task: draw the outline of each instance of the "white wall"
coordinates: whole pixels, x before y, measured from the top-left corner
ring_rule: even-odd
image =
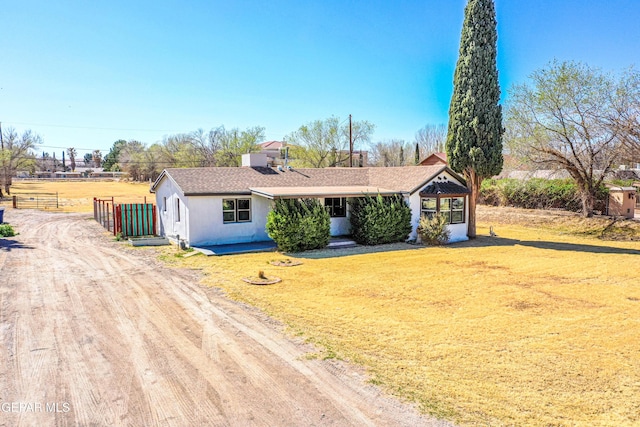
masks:
[[[189,213],[188,198],[179,196],[177,186],[169,178],[165,178],[156,189],[156,200],[158,223],[157,231],[159,235],[167,237],[175,242],[179,234],[180,238],[189,241],[188,228],[188,217]],[[177,200],[180,199],[180,221],[177,221]],[[164,201],[164,197],[166,197],[166,207]]]
[[[351,234],[350,213],[350,206],[347,199],[346,213],[346,217],[334,217],[330,218],[330,236],[342,236]],[[324,206],[325,199],[321,197],[320,201]]]
[[[468,225],[469,203],[469,196],[467,195],[465,199],[465,222],[460,224],[450,224],[448,227],[451,233],[449,243],[464,241],[468,240]],[[415,239],[417,236],[417,228],[421,211],[421,198],[419,194],[422,189],[430,183],[427,184],[414,193],[410,195],[409,200],[412,212],[412,223],[413,229],[409,237],[411,239]],[[461,185],[463,184],[445,171],[437,175],[444,178],[441,181],[447,180]]]
[[[266,217],[271,208],[271,201],[265,198],[256,196],[191,196],[189,200],[190,220],[190,233],[188,245],[193,246],[200,246],[220,244],[228,244],[246,242],[266,241],[271,240],[266,232]],[[231,198],[251,199],[251,221],[239,223],[223,223],[222,200]]]

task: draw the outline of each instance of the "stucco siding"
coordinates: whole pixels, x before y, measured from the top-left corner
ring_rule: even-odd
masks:
[[[190,211],[198,214],[190,216],[190,235],[189,246],[197,246],[262,241],[270,240],[265,228],[267,214],[271,208],[271,201],[262,197],[240,196],[229,197],[215,196],[190,196]],[[251,222],[245,222],[223,223],[223,199],[251,199]]]
[[[170,238],[172,240],[176,240],[178,236],[182,239],[188,240],[188,215],[189,211],[188,206],[188,198],[180,196],[177,186],[169,179],[165,179],[157,189],[156,194],[157,217],[159,226],[158,233],[162,236]]]
[[[468,225],[469,203],[469,195],[465,199],[465,223],[447,225],[450,231],[450,243],[464,241],[468,240]],[[417,228],[421,213],[421,198],[419,194],[422,189],[421,188],[409,197],[409,200],[412,212],[412,223],[413,229],[409,238],[414,240],[417,236]],[[445,171],[442,171],[433,181],[449,181],[460,185],[464,184]],[[439,176],[441,179],[437,180]]]

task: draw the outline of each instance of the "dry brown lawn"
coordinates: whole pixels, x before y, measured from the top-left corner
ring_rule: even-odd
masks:
[[[149,192],[150,185],[146,183],[133,183],[121,181],[37,181],[25,181],[15,180],[11,188],[11,194],[58,193],[61,212],[93,212],[93,197],[104,198],[115,197],[116,202],[127,203],[142,203],[146,195],[149,202],[154,202],[154,197]]]
[[[361,248],[313,252],[295,257],[274,253],[213,257],[195,256],[181,259],[170,255],[176,250],[168,248],[165,258],[204,271],[206,284],[222,288],[233,298],[253,304],[290,326],[291,331],[317,344],[321,351],[308,357],[338,357],[367,367],[373,382],[402,397],[418,403],[424,411],[466,425],[640,425],[640,339],[638,332],[640,317],[640,242],[601,241],[591,235],[596,226],[571,215],[532,214],[546,218],[538,224],[523,214],[524,225],[517,223],[514,211],[487,210],[481,218],[480,234],[488,235],[488,225],[493,225],[498,238],[480,237],[476,241],[437,248],[418,248],[404,244],[385,247],[390,251],[365,253]],[[284,279],[277,285],[252,287],[240,279],[261,271]],[[304,262],[296,267],[275,267],[268,262],[287,258]]]
[[[600,240],[625,234],[627,239],[640,236],[640,224],[626,221],[613,224],[607,219],[584,220],[570,214],[480,207],[478,240],[433,249],[400,244],[376,248],[361,248],[311,252],[294,256],[270,253],[218,257],[184,256],[173,247],[164,249],[163,260],[202,270],[205,284],[222,288],[230,297],[253,304],[288,325],[291,331],[316,344],[319,350],[308,358],[341,358],[364,366],[372,377],[371,381],[406,399],[417,402],[423,411],[467,425],[550,425],[611,426],[640,425],[640,336],[640,242]],[[57,191],[68,203],[64,210],[90,211],[93,196],[142,197],[149,194],[147,184],[79,183],[15,183],[13,191]],[[257,275],[260,270],[284,280],[271,286],[252,286],[240,279]],[[270,265],[270,261],[286,259],[303,262],[300,266],[286,267]],[[487,237],[489,225],[493,225],[498,238]]]

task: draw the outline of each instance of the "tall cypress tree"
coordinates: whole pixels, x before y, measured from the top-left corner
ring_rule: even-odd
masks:
[[[493,0],[469,0],[465,9],[465,16],[461,36],[459,56],[454,75],[454,90],[450,105],[446,151],[449,164],[452,169],[464,176],[468,188],[471,192],[469,207],[468,234],[469,238],[476,238],[476,207],[480,186],[483,180],[500,173],[503,165],[502,146],[502,136],[504,132],[502,124],[502,110],[499,104],[500,92],[496,57],[497,53],[497,25]]]

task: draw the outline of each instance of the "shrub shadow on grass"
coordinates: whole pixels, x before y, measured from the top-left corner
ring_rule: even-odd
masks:
[[[502,247],[519,245],[541,249],[590,253],[607,254],[634,255],[640,255],[640,250],[620,248],[605,246],[567,243],[547,241],[538,241],[522,240],[498,237],[479,236],[475,239],[462,242],[458,242],[435,247],[452,250],[459,248],[486,247]],[[322,259],[383,252],[391,252],[409,250],[427,249],[434,246],[404,243],[394,243],[371,246],[359,245],[354,247],[342,248],[328,248],[297,253],[286,253],[296,258],[311,259]]]
[[[471,247],[511,246],[517,245],[552,250],[591,253],[608,254],[633,255],[640,255],[640,250],[594,245],[569,243],[546,241],[537,241],[523,240],[495,237],[479,237],[474,240],[462,244]]]
[[[405,243],[391,243],[389,244],[385,244],[370,246],[361,245],[345,248],[328,248],[297,253],[286,254],[296,257],[294,258],[313,259],[322,259],[356,255],[374,253],[421,249],[425,248],[425,246]]]

